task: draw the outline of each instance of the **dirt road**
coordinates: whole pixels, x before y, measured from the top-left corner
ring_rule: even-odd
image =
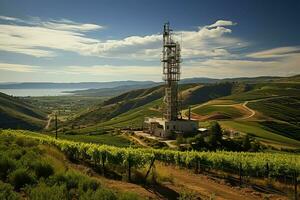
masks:
[[[244,108],[250,112],[250,115],[246,116],[245,116],[239,119],[244,119],[242,120],[247,119],[248,119],[252,117],[256,114],[255,110],[253,110],[247,106],[247,105],[249,101],[246,101],[242,104],[243,108]]]
[[[175,184],[175,188],[181,188],[181,190],[188,189],[194,191],[198,194],[204,199],[211,199],[211,198],[219,200],[227,199],[230,200],[241,200],[239,199],[248,200],[254,200],[261,199],[266,195],[256,191],[254,189],[248,188],[233,187],[228,184],[226,184],[224,180],[218,179],[213,179],[205,175],[195,174],[185,169],[180,169],[176,167],[170,166],[166,166],[162,164],[156,164],[156,169],[160,172],[164,174],[165,176],[172,177]],[[276,194],[272,194],[269,199],[287,199],[289,198]]]
[[[52,114],[49,114],[48,116],[48,120],[46,125],[44,129],[46,129],[46,131],[49,127],[51,123],[52,117],[53,119]]]
[[[144,142],[138,138],[133,136],[130,136],[128,137],[132,139],[142,146],[147,147],[149,146]]]

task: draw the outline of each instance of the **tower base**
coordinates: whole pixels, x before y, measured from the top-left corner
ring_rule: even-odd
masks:
[[[197,132],[198,128],[198,121],[190,120],[180,119],[173,121],[169,121],[165,119],[161,118],[145,118],[144,125],[144,130],[149,133],[159,137],[167,138],[171,136],[173,134],[178,134],[176,133],[183,134],[188,133]]]

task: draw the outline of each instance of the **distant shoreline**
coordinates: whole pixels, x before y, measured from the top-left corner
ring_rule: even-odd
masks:
[[[87,88],[76,88],[72,89],[68,88],[62,88],[57,89],[53,88],[42,89],[35,88],[31,89],[0,89],[0,92],[10,95],[18,97],[28,97],[28,96],[32,97],[51,96],[65,96],[72,95],[74,94],[70,93],[71,91],[80,90],[84,90]]]

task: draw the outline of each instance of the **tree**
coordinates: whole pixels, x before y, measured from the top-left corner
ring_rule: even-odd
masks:
[[[183,144],[186,142],[184,136],[183,138],[182,134],[178,134],[176,140],[176,141],[178,145]]]
[[[218,122],[213,122],[212,126],[211,127],[211,134],[215,136],[217,142],[220,142],[222,139],[222,131],[221,127]]]
[[[208,142],[210,146],[214,149],[216,149],[218,144],[222,142],[222,131],[221,127],[218,122],[213,122],[211,128],[210,133],[212,134],[210,134]]]
[[[192,148],[196,150],[198,150],[206,148],[207,145],[206,144],[204,140],[204,139],[203,135],[197,134],[199,135],[194,136],[196,137],[190,138],[189,139],[188,143],[191,144]]]
[[[242,144],[244,151],[247,151],[251,149],[251,144],[250,139],[248,135],[248,134],[244,137],[243,142],[243,146]]]

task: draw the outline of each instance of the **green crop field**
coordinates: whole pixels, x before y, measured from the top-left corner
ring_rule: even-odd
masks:
[[[0,135],[8,136],[12,136],[16,137],[34,139],[43,144],[48,144],[56,147],[74,159],[80,158],[93,161],[102,160],[102,164],[109,165],[128,165],[130,162],[128,170],[132,167],[140,168],[150,163],[153,158],[162,162],[179,166],[195,166],[195,163],[199,162],[204,163],[215,169],[222,170],[234,169],[237,173],[242,166],[243,172],[251,176],[264,175],[266,163],[270,165],[269,173],[275,177],[279,177],[282,175],[291,174],[300,170],[299,166],[300,164],[299,155],[295,154],[271,153],[228,152],[224,151],[216,152],[204,152],[188,151],[182,152],[171,150],[167,150],[147,148],[123,148],[104,145],[99,145],[68,141],[64,140],[57,140],[52,137],[45,136],[41,137],[41,134],[25,131],[19,131],[3,130]]]
[[[212,105],[205,105],[200,107],[199,107],[195,109],[192,109],[192,112],[200,115],[205,115],[220,114],[226,117],[231,118],[235,118],[242,117],[243,115],[243,113],[238,109],[232,106]]]
[[[300,107],[300,98],[294,97],[289,97],[285,98],[281,98],[265,100],[264,101],[250,102],[248,104],[249,107],[262,113],[267,116],[269,116],[275,119],[286,121],[290,123],[296,123],[300,121],[300,111],[299,113]]]
[[[82,134],[74,135],[58,134],[58,138],[68,140],[80,142],[91,143],[99,144],[103,144],[121,147],[127,147],[133,145],[127,138],[121,135],[115,135],[108,133],[106,134],[96,135],[92,135]],[[55,134],[49,134],[49,133],[46,135],[53,137],[55,137]]]
[[[221,126],[227,129],[238,131],[242,133],[246,133],[252,135],[256,137],[275,141],[278,143],[280,143],[284,146],[300,147],[300,141],[283,136],[270,131],[266,128],[257,122],[237,121],[220,121]]]

